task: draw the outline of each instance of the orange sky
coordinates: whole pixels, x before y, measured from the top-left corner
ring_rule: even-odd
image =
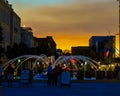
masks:
[[[49,0],[46,0],[46,2],[43,0],[35,0],[30,2],[29,0],[9,0],[12,4],[15,11],[21,18],[22,24],[20,25],[24,25],[32,27],[34,36],[40,37],[53,36],[54,39],[57,45],[57,48],[67,49],[71,49],[71,46],[88,46],[88,42],[91,36],[100,35],[115,35],[118,31],[118,2],[115,0],[68,0],[51,0],[53,2],[49,2],[51,1]]]

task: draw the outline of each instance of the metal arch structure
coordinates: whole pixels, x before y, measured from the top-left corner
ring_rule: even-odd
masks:
[[[20,58],[21,59],[22,59],[26,57],[26,55],[22,56],[20,56],[10,60],[1,66],[3,71],[7,68],[9,64],[12,64]],[[16,66],[18,64],[13,65]]]
[[[39,55],[41,56],[33,55],[25,55],[17,57],[11,60],[10,60],[2,66],[3,71],[5,71],[9,64],[14,64],[15,70],[16,72],[18,68],[27,61],[32,60],[30,59],[34,59],[34,63],[33,61],[32,64],[31,69],[33,70],[37,63],[37,62],[41,61],[45,63],[46,64],[50,63],[49,62],[49,60],[47,56],[43,54]],[[89,64],[93,66],[97,71],[98,69],[97,70],[98,66],[98,62],[96,62],[96,61],[85,56],[79,55],[75,56],[61,56],[55,61],[53,65],[55,65],[53,67],[58,64],[69,64],[71,59],[73,58],[74,59],[79,63],[83,63],[87,62],[87,64]],[[20,62],[16,61],[19,59],[22,61]]]
[[[95,70],[98,70],[98,65],[99,67],[98,62],[94,61],[96,60],[91,59],[88,57],[80,55],[76,55],[78,56],[60,56],[54,63],[54,65],[61,64],[65,64],[63,63],[68,64],[69,63],[71,59],[75,59],[77,62],[81,63],[85,62],[84,63],[86,62],[86,64],[89,64],[95,68]],[[81,62],[82,61],[84,62]]]
[[[34,63],[32,64],[32,68],[31,68],[32,70],[35,66],[38,60],[39,61],[40,60],[45,63],[48,64],[48,59],[46,55],[42,54],[40,56],[34,55],[26,55],[20,56],[10,60],[4,64],[3,64],[2,68],[4,72],[5,70],[8,66],[10,64],[14,64],[15,70],[16,71],[20,66],[21,65],[25,62],[31,59],[35,59]],[[20,63],[16,60],[20,59],[22,61]]]
[[[47,65],[49,63],[47,58],[47,62],[46,59],[41,58],[43,57],[38,57],[33,64],[32,71],[33,69],[39,60],[41,60],[45,62]]]

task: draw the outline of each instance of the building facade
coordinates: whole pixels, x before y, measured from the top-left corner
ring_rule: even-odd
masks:
[[[106,62],[104,63],[110,63],[111,62],[111,58],[112,58],[116,55],[114,54],[115,52],[115,36],[92,36],[89,40],[89,45],[90,47],[94,47],[95,49],[95,51],[99,59],[101,59],[101,60]]]
[[[28,48],[32,48],[35,47],[34,44],[35,41],[34,40],[32,29],[31,27],[21,27],[21,43],[22,43],[26,44]]]
[[[79,46],[75,47],[72,47],[72,55],[81,55],[89,57],[94,59],[95,58],[95,54],[92,47],[86,46]]]
[[[48,56],[55,56],[56,52],[56,44],[52,37],[53,36],[48,36],[45,38],[35,38],[35,42],[38,44],[36,44],[37,52],[38,55],[42,54],[46,54]]]
[[[120,53],[119,49],[120,51],[119,46],[120,46],[119,37],[120,37],[119,34],[116,34],[115,37],[115,41],[116,53],[116,57],[119,57],[120,55],[120,54],[119,51]]]
[[[2,27],[3,37],[3,43],[2,43],[5,50],[7,47],[7,46],[11,46],[15,43],[18,43],[16,44],[20,43],[20,28],[21,20],[19,16],[15,13],[12,7],[13,6],[9,4],[7,0],[0,0],[0,26]]]

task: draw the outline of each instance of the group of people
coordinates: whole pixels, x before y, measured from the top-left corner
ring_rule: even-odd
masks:
[[[15,68],[13,64],[9,64],[8,67],[7,66],[5,73],[4,71],[4,76],[7,81],[8,85],[7,83],[7,86],[10,87],[13,85],[14,76]],[[33,75],[31,70],[30,70],[26,68],[25,67],[23,71],[26,70],[30,71],[29,72],[28,76],[29,74],[28,78],[29,76],[28,80],[29,78],[29,83],[33,82],[32,81],[32,77],[33,79],[32,75]],[[3,75],[2,74],[2,68],[0,66],[0,86],[2,86],[2,79]],[[19,75],[21,76],[23,73],[21,71]]]
[[[8,66],[5,74],[6,74],[7,81],[8,83],[8,87],[11,86],[12,86],[12,84],[14,76],[14,66],[13,68],[12,64],[9,64]],[[2,86],[2,68],[0,66],[0,86]]]
[[[54,66],[56,67],[52,68],[52,64],[50,62],[47,68],[47,73],[48,79],[47,84],[51,86],[52,85],[53,86],[57,86],[58,81],[62,80],[61,79],[62,70],[63,71],[67,71],[68,69],[69,68],[64,65],[61,67],[60,64]],[[14,77],[14,66],[11,64],[9,64],[6,70],[5,75],[6,73],[6,78],[8,83],[8,87],[11,86],[12,86],[12,84]],[[0,73],[0,87],[2,84],[2,68],[0,68],[1,72]]]
[[[48,79],[47,83],[50,87],[52,85],[53,86],[57,86],[58,78],[60,79],[60,78],[62,71],[62,67],[61,69],[60,65],[56,65],[53,69],[52,66],[52,64],[50,62],[47,68],[47,73]]]

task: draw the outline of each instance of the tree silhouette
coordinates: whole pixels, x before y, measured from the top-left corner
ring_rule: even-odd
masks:
[[[64,50],[63,51],[63,55],[70,56],[71,54],[70,50],[66,50],[68,49]]]
[[[12,47],[10,46],[7,47],[7,49],[6,53],[8,58],[10,59],[20,56],[24,55],[29,54],[29,49],[26,44],[21,43],[19,44],[14,43],[14,45]]]

